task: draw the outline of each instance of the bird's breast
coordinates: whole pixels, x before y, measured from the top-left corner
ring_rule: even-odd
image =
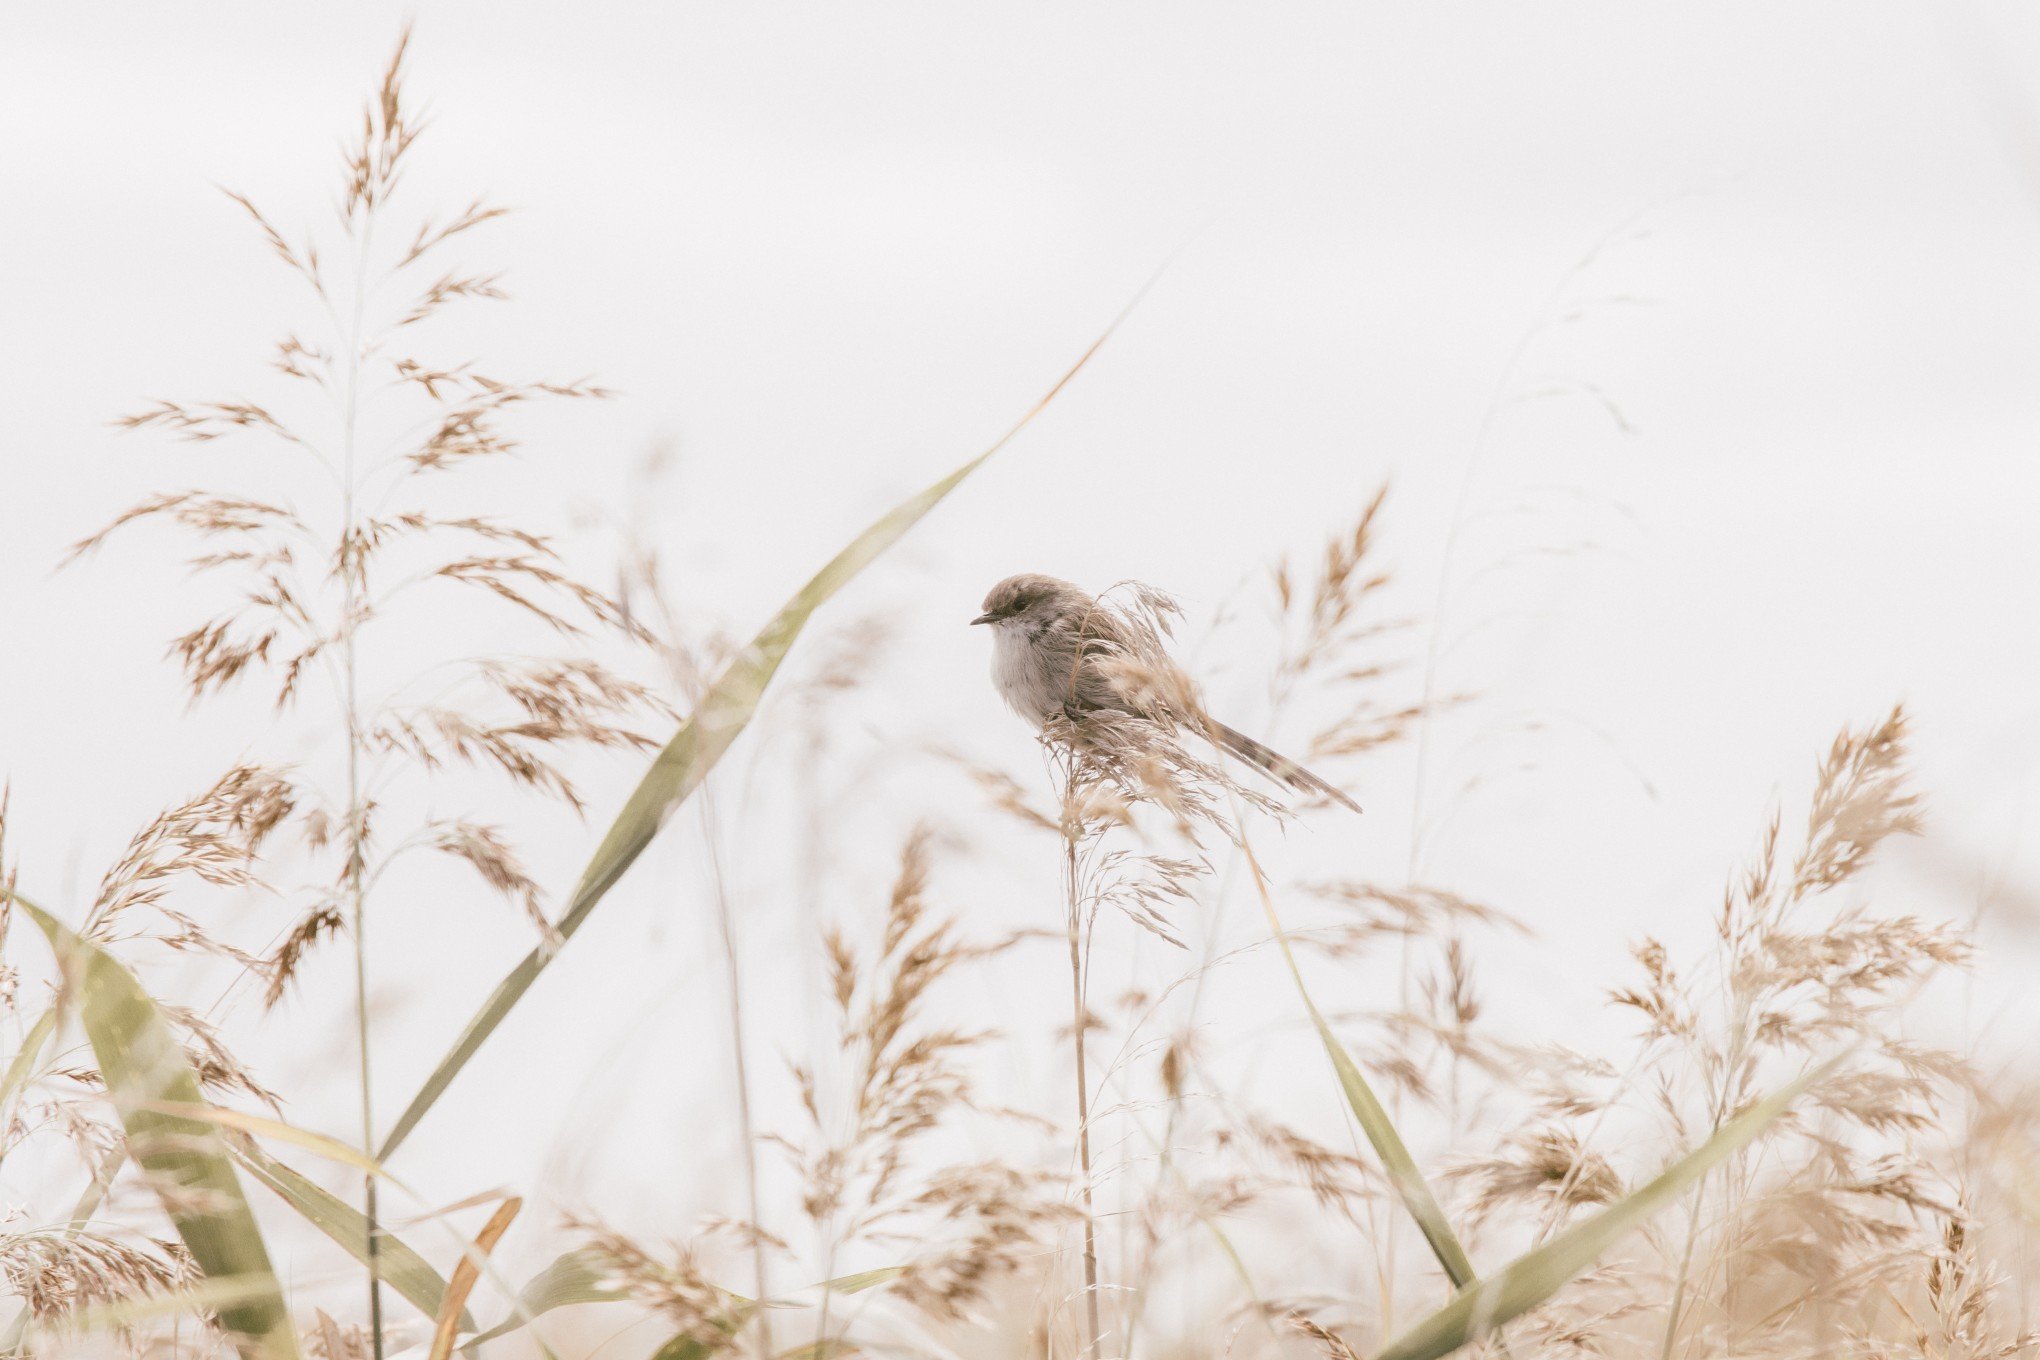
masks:
[[[1024,628],[1008,623],[994,627],[996,637],[992,660],[992,677],[1001,697],[1017,714],[1037,727],[1042,726],[1060,707],[1058,691],[1042,661],[1041,650],[1033,636]]]

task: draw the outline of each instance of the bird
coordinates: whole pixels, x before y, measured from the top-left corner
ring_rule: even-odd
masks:
[[[1000,580],[985,597],[980,614],[970,623],[992,627],[995,638],[991,668],[994,685],[1010,708],[1040,731],[1059,715],[1077,722],[1095,711],[1110,710],[1156,718],[1152,687],[1129,684],[1125,667],[1109,664],[1109,658],[1147,652],[1117,612],[1071,582],[1036,573],[1022,573]],[[1227,753],[1293,791],[1321,794],[1360,814],[1362,809],[1345,793],[1277,751],[1201,712],[1192,715],[1194,728]],[[1175,693],[1189,694],[1188,684],[1168,685]],[[1148,657],[1172,667],[1172,660]]]

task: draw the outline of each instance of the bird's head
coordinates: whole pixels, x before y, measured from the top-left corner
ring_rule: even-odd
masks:
[[[1068,606],[1072,600],[1083,601],[1087,600],[1079,588],[1067,582],[1041,574],[1025,573],[1008,577],[995,585],[984,599],[982,613],[971,623],[998,625],[1009,622],[1051,617]]]

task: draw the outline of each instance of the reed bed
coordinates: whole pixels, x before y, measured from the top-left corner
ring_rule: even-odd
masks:
[[[836,879],[820,753],[892,643],[877,623],[838,624],[823,607],[1007,440],[910,498],[844,547],[750,639],[679,590],[648,536],[581,572],[548,527],[489,514],[473,474],[518,449],[516,418],[531,402],[604,400],[598,383],[509,377],[435,351],[434,322],[457,307],[509,307],[503,277],[452,258],[502,216],[479,199],[440,213],[413,209],[414,117],[401,41],[347,142],[329,230],[298,238],[248,198],[232,199],[323,321],[276,344],[264,400],[154,401],[118,422],[130,437],[178,447],[195,486],[152,491],[76,547],[80,572],[113,534],[182,542],[220,609],[170,626],[169,663],[192,700],[269,710],[272,752],[249,748],[137,831],[86,900],[52,899],[38,848],[0,840],[0,1148],[10,1203],[0,1234],[7,1354],[386,1355],[1108,1357],[1744,1356],[1997,1358],[2031,1353],[2026,1240],[2036,1102],[1912,1033],[1910,1009],[1968,961],[1965,933],[1862,891],[1879,851],[1919,827],[1904,710],[1841,726],[1802,806],[1757,815],[1751,860],[1728,877],[1705,949],[1638,940],[1628,978],[1563,980],[1609,1001],[1606,1048],[1574,1052],[1484,1005],[1481,981],[1524,930],[1506,909],[1429,881],[1283,877],[1267,847],[1350,818],[1229,774],[1199,738],[1201,699],[1163,658],[1181,611],[1145,585],[1111,591],[1122,670],[1164,717],[1098,714],[1051,723],[1036,768],[996,769],[923,732],[971,808],[946,825],[898,824],[889,887]],[[500,1187],[480,1128],[470,1182],[413,1185],[401,1150],[513,1009],[558,1003],[531,988],[658,836],[692,831],[708,885],[675,908],[714,922],[724,1030],[660,1070],[702,1092],[726,1058],[735,1091],[698,1100],[743,1191],[646,1233],[632,1204],[535,1205],[545,1186]],[[1256,598],[1276,645],[1262,664],[1269,726],[1306,720],[1305,759],[1353,786],[1450,704],[1424,624],[1391,615],[1384,488],[1312,560],[1275,563]],[[460,1034],[416,1033],[377,1007],[374,939],[417,931],[416,866],[440,860],[504,904],[493,929],[528,952],[503,979],[448,974],[478,1009]],[[232,1029],[311,987],[343,989],[353,1022],[347,1062],[270,1075],[237,1055]],[[756,809],[727,779],[781,782],[799,813],[798,887],[786,900],[756,900],[721,861]],[[1280,987],[1279,1042],[1307,1056],[1320,1116],[1239,1078],[1270,1017],[1236,1011],[1227,979],[1249,971]],[[953,896],[951,866],[992,845],[1039,865],[1040,910],[1002,931]],[[1066,967],[1068,982],[999,1028],[981,999],[1017,957]],[[378,1102],[377,1060],[395,1045],[446,1053],[405,1107]],[[210,478],[214,441],[260,444],[275,470],[247,486]],[[580,879],[557,894],[527,867],[533,836],[587,855]],[[796,1004],[815,1020],[803,1050],[768,1052],[756,1015]],[[316,1128],[294,1114],[345,1079],[354,1117]],[[387,624],[445,618],[446,653],[420,657]],[[330,1271],[279,1271],[272,1242],[319,1241]],[[619,810],[581,795],[591,769],[638,781]],[[503,645],[459,650],[483,604]],[[1054,1074],[1055,1101],[1010,1078],[1020,1063]],[[767,946],[765,920],[795,923],[798,956]],[[778,753],[737,739],[750,727],[791,734]],[[1023,428],[1087,363],[1094,344],[1013,429]]]

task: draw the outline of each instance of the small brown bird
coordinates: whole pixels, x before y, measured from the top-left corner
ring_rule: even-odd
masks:
[[[971,623],[991,625],[996,633],[991,675],[1000,694],[1014,711],[1040,730],[1059,714],[1079,721],[1088,713],[1108,709],[1152,718],[1151,686],[1129,686],[1126,668],[1113,661],[1132,656],[1173,668],[1173,663],[1131,635],[1118,613],[1072,583],[1032,573],[1011,576],[994,586],[983,602],[983,612]],[[1199,712],[1180,716],[1230,754],[1292,790],[1322,794],[1359,813],[1362,809],[1346,794],[1269,747]],[[1192,692],[1185,682],[1164,687],[1184,696]]]

